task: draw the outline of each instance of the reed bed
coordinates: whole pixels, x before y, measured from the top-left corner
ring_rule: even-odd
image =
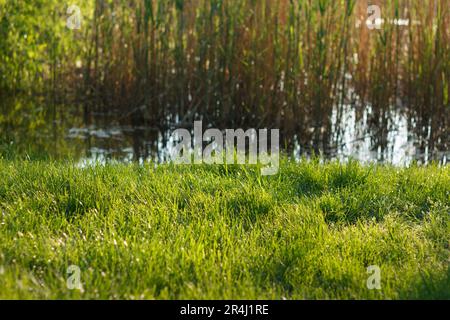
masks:
[[[29,25],[36,30],[42,28],[49,32],[46,38],[42,33],[20,49],[34,51],[33,66],[21,63],[24,56],[13,49],[2,46],[1,70],[6,72],[1,87],[16,90],[28,82],[35,90],[40,80],[45,92],[53,92],[50,98],[58,104],[70,99],[81,107],[86,124],[96,120],[95,114],[118,114],[120,123],[165,129],[175,126],[188,126],[198,119],[220,128],[237,127],[280,127],[284,144],[291,147],[295,141],[307,150],[329,152],[339,140],[340,128],[333,128],[332,113],[336,114],[338,124],[342,125],[343,106],[355,107],[359,118],[368,107],[371,111],[368,121],[370,131],[375,133],[375,145],[385,147],[389,126],[390,110],[399,109],[409,113],[410,129],[418,134],[423,148],[448,150],[449,103],[450,19],[448,1],[391,0],[379,1],[351,0],[194,0],[152,1],[93,0],[84,2],[82,30],[64,29],[66,6],[55,1],[41,0],[39,9],[30,10],[45,16],[44,8],[53,12],[53,19],[45,25]],[[370,30],[366,25],[368,6],[374,4],[381,8],[382,28]],[[7,44],[22,30],[9,31],[2,28]],[[23,4],[6,2],[6,10],[19,10]],[[0,13],[2,24],[9,19],[7,14]]]

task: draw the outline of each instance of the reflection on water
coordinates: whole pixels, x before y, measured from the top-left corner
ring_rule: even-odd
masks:
[[[350,106],[344,106],[341,118],[341,123],[337,122],[336,109],[331,116],[333,129],[330,135],[331,146],[328,150],[319,150],[322,156],[329,159],[338,159],[342,161],[346,161],[351,158],[366,163],[370,162],[387,163],[398,165],[408,165],[415,161],[422,164],[437,161],[442,164],[447,164],[450,154],[448,149],[437,150],[430,152],[429,143],[423,143],[411,127],[406,115],[399,111],[391,111],[388,118],[386,130],[372,130],[368,123],[372,113],[370,107],[366,108],[359,120],[356,110]],[[153,128],[112,125],[107,124],[102,126],[92,125],[88,127],[74,128],[67,130],[66,139],[77,144],[82,143],[85,149],[84,156],[81,157],[81,163],[105,162],[115,160],[126,162],[151,160],[155,162],[161,162],[168,161],[172,145],[170,141],[171,130],[157,130]],[[296,136],[290,139],[294,141],[292,146],[287,146],[288,152],[298,158],[311,155],[309,148],[302,146]],[[448,145],[447,141],[440,145]]]
[[[52,108],[39,107],[39,102],[18,100],[14,103],[3,101],[0,122],[0,152],[4,153],[12,145],[17,149],[28,154],[35,152],[39,152],[57,157],[71,157],[79,160],[81,164],[115,161],[130,162],[137,161],[142,162],[151,160],[158,163],[168,161],[172,143],[170,137],[173,130],[182,125],[176,125],[181,117],[150,122],[146,122],[144,118],[134,117],[126,121],[116,113],[108,112],[95,114],[88,121],[78,109],[60,106]],[[427,122],[417,118],[405,108],[392,108],[381,113],[370,106],[359,108],[352,105],[345,105],[338,108],[334,107],[330,116],[330,129],[318,140],[311,134],[315,129],[302,126],[296,131],[288,133],[286,129],[280,126],[281,139],[280,146],[288,153],[298,158],[316,153],[321,154],[323,158],[345,161],[351,158],[364,162],[390,163],[396,165],[408,165],[414,161],[424,164],[434,161],[447,165],[450,154],[448,128],[425,126]],[[231,129],[247,129],[254,126],[237,126]],[[449,118],[449,112],[440,116],[444,119]],[[207,130],[205,121],[202,130]],[[208,127],[218,127],[213,124]]]
[[[348,106],[344,107],[344,114],[343,121],[340,125],[343,131],[342,136],[342,140],[337,144],[335,154],[332,156],[341,160],[352,158],[365,162],[385,162],[397,165],[407,165],[416,160],[421,163],[427,163],[432,160],[437,160],[444,164],[447,162],[449,152],[443,151],[437,151],[432,155],[427,147],[421,150],[418,138],[414,133],[409,131],[407,116],[398,111],[391,111],[389,116],[387,125],[388,127],[386,140],[384,144],[377,144],[377,138],[376,133],[371,132],[367,124],[370,116],[372,112],[370,107],[366,108],[361,119],[357,121],[355,110]],[[333,124],[339,126],[336,122],[335,112],[333,112]]]

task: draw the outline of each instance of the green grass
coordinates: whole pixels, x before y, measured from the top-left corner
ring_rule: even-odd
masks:
[[[19,298],[174,299],[221,298],[252,299],[382,299],[431,298],[450,299],[449,247],[450,170],[436,166],[400,168],[381,166],[362,166],[354,162],[343,165],[336,163],[321,164],[317,161],[296,163],[283,160],[279,176],[261,177],[257,168],[228,166],[145,166],[118,164],[80,168],[68,162],[0,160],[0,298],[12,299]],[[68,290],[66,284],[66,268],[72,264],[80,266],[83,291]],[[369,290],[366,285],[367,269],[371,264],[381,267],[381,290]]]

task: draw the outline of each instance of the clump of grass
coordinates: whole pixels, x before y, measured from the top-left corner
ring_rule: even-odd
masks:
[[[438,166],[399,168],[384,166],[362,166],[356,163],[282,162],[278,176],[262,177],[258,169],[237,167],[227,173],[219,166],[126,165],[114,164],[81,168],[69,162],[0,160],[0,298],[89,298],[248,299],[354,299],[450,298],[449,283],[449,245],[450,175],[448,169]],[[83,291],[69,290],[66,285],[68,265],[80,266]],[[368,290],[366,267],[377,264],[381,269],[381,290]]]

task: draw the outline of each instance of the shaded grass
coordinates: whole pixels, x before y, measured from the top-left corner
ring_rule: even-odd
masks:
[[[450,298],[449,250],[450,174],[448,168],[435,166],[400,169],[386,166],[362,166],[355,162],[321,164],[317,161],[295,163],[284,160],[277,176],[262,177],[254,167],[144,165],[112,164],[82,168],[68,162],[0,160],[0,298],[126,298],[160,298],[313,299],[361,299]],[[66,269],[73,263],[81,268],[82,292],[68,290],[66,286]],[[382,290],[367,290],[368,265],[379,265],[382,273]]]

